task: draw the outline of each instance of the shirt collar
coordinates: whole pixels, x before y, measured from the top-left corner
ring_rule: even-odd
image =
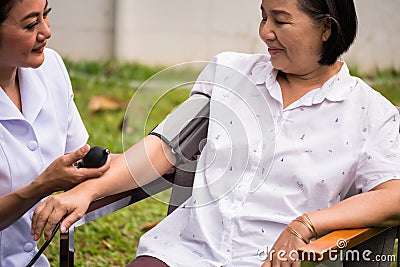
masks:
[[[322,103],[325,99],[332,102],[340,102],[345,100],[350,94],[357,82],[350,74],[349,70],[344,61],[342,66],[338,73],[333,76],[327,81],[323,84],[321,88],[318,88],[309,92],[293,104],[298,105],[310,106]]]
[[[342,62],[342,66],[338,73],[325,82],[322,87],[311,91],[294,103],[293,104],[310,106],[314,104],[318,104],[322,102],[326,99],[333,102],[337,102],[344,101],[350,94],[357,83],[357,79],[351,76],[348,68],[345,62]],[[250,74],[250,79],[257,85],[265,84],[271,95],[279,99],[280,92],[275,92],[280,90],[276,79],[278,71],[273,68],[269,60],[265,61],[257,62],[252,70]]]
[[[277,72],[273,67],[270,61],[270,58],[261,57],[260,59],[261,60],[256,62],[251,70],[249,77],[256,85],[261,85],[265,83],[267,83],[267,85],[271,82],[276,80],[276,76]]]
[[[345,62],[342,62],[343,64],[339,72],[325,83],[321,88],[324,92],[327,99],[331,101],[336,102],[344,101],[350,94],[353,89],[357,84],[357,80],[351,75],[349,70]]]

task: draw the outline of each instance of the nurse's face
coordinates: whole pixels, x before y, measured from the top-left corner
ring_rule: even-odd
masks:
[[[317,67],[320,59],[323,43],[330,35],[330,30],[324,24],[318,25],[306,14],[299,8],[298,0],[262,0],[261,8],[262,12],[262,19],[260,24],[259,33],[262,40],[267,44],[269,53],[271,57],[271,63],[277,69],[286,73],[297,74],[304,74],[308,73]]]
[[[47,5],[47,0],[16,0],[14,5],[7,18],[0,27],[0,68],[30,67],[35,68],[40,66],[44,60],[44,48],[46,45],[47,41],[51,36],[51,32],[49,26],[48,14],[50,10]]]

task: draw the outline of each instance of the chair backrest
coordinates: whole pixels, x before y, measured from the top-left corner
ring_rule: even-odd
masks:
[[[170,202],[168,208],[168,215],[171,213],[180,205],[187,199],[191,196],[192,192],[192,188],[194,179],[194,172],[184,171],[180,169],[175,170],[174,182],[173,180],[172,190],[170,198]]]
[[[400,226],[396,227],[393,227],[367,240],[362,243],[351,249],[353,253],[345,255],[347,256],[344,258],[348,260],[344,262],[344,267],[389,267],[395,258],[395,256],[393,256],[396,237],[398,238]],[[397,259],[397,267],[399,267],[399,259]],[[397,251],[397,258],[399,254]]]

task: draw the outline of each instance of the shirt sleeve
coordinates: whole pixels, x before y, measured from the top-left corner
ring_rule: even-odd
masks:
[[[209,96],[211,96],[214,83],[215,74],[217,57],[214,57],[206,66],[201,72],[196,81],[191,91],[190,95],[192,95],[198,93],[205,94]]]
[[[379,105],[379,109],[375,108],[374,112],[369,112],[369,126],[364,130],[368,132],[367,139],[360,154],[355,180],[355,184],[356,188],[366,192],[372,189],[378,185],[387,181],[395,179],[400,179],[400,151],[399,128],[399,113],[396,107],[390,104]]]

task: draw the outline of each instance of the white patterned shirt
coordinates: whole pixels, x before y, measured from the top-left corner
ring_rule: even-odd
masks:
[[[273,68],[268,55],[255,55],[227,52],[217,55],[201,74],[191,93],[201,92],[211,96],[211,106],[207,145],[199,158],[192,197],[141,238],[137,255],[148,255],[161,259],[170,266],[205,266],[261,266],[268,252],[283,229],[294,219],[301,214],[329,207],[350,196],[360,192],[366,192],[386,181],[400,178],[399,116],[396,107],[358,78],[351,76],[345,62],[339,72],[321,87],[311,91],[287,107],[283,108],[281,89],[276,79],[277,71]]]

